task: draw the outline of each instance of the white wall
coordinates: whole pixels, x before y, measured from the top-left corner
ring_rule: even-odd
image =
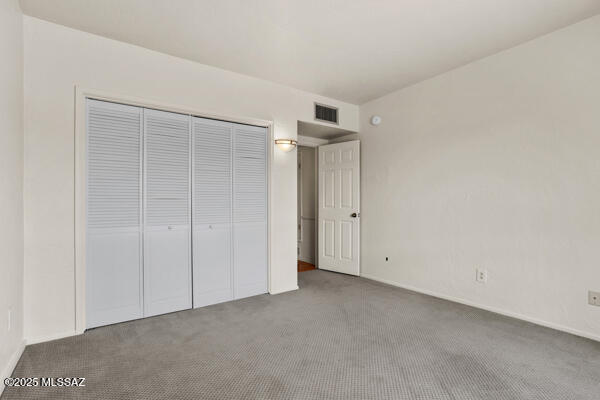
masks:
[[[600,15],[535,40],[367,103],[360,108],[362,151],[362,273],[367,276],[519,316],[600,339],[600,308],[587,305],[587,289],[600,290]],[[483,267],[489,271],[489,281],[485,285],[475,282],[475,267]],[[374,114],[382,115],[383,121],[379,127],[370,126],[369,119]]]
[[[341,128],[357,130],[358,126],[358,107],[272,83],[199,64],[57,25],[30,17],[24,17],[25,54],[25,275],[25,334],[30,342],[74,333],[74,98],[75,85],[102,91],[229,117],[246,117],[274,121],[274,136],[282,138],[296,138],[297,119],[312,120],[314,100],[339,107]],[[275,149],[271,178],[273,206],[271,257],[272,269],[272,293],[297,288],[296,252],[296,152],[284,153]]]
[[[0,178],[0,378],[9,377],[23,348],[23,35],[22,16],[17,0],[5,0],[0,2]],[[10,309],[11,315],[11,326],[8,330],[8,315]],[[0,382],[0,394],[5,386]]]

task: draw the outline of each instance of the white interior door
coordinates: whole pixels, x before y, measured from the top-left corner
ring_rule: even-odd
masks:
[[[190,116],[154,110],[144,109],[144,171],[144,317],[191,308],[192,304],[191,285],[191,238],[190,155]]]
[[[193,127],[192,139],[193,157],[192,213],[193,217],[193,297],[194,307],[200,307],[233,299],[232,242],[232,139],[233,125],[227,122],[193,117],[192,121]]]
[[[355,141],[319,146],[319,205],[318,219],[319,223],[319,245],[318,268],[359,276],[360,268],[359,262],[360,228],[360,141]]]
[[[143,317],[141,237],[141,200],[142,177],[141,162],[142,108],[87,99],[87,204],[86,287],[86,327],[91,328]]]

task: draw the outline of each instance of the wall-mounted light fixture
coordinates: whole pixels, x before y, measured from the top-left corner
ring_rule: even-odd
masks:
[[[296,147],[297,143],[297,141],[292,139],[275,139],[275,143],[282,151],[287,152],[291,151],[292,150]]]

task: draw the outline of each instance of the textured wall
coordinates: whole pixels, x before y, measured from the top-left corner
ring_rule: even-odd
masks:
[[[17,0],[5,0],[0,2],[0,216],[0,377],[10,376],[23,344],[23,37],[22,16]],[[8,315],[10,309],[11,315],[11,326],[8,330]],[[0,382],[0,393],[4,386]]]
[[[600,339],[600,308],[587,305],[587,289],[600,290],[600,15],[527,43],[367,103],[360,108],[362,152],[362,271],[364,275],[520,316]],[[485,285],[475,282],[476,267],[488,269],[489,281]],[[377,127],[370,126],[369,119],[374,113],[383,117],[383,123]]]

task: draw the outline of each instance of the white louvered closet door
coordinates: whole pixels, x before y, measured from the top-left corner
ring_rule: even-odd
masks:
[[[193,117],[192,121],[193,165],[192,205],[193,235],[193,273],[194,307],[200,307],[233,299],[232,242],[232,227],[231,223],[232,203],[232,138],[233,124],[226,122]]]
[[[141,245],[141,147],[142,108],[87,99],[87,206],[86,283],[86,326],[91,328],[143,317]]]
[[[267,182],[266,178],[267,168],[267,133],[266,128],[237,124],[233,124],[233,164],[234,168],[233,187],[233,214],[234,294],[235,298],[242,298],[267,292]]]
[[[191,308],[191,274],[190,157],[190,116],[154,110],[144,109],[144,298],[144,315],[149,316]]]

